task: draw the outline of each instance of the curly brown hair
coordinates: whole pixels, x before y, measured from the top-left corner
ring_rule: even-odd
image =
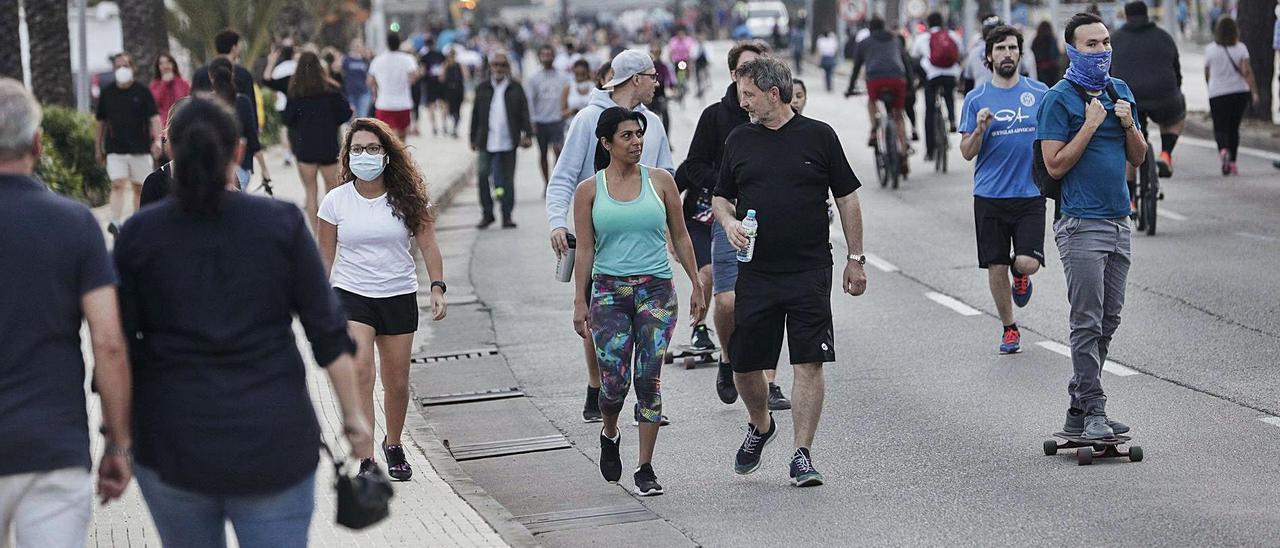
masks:
[[[388,162],[382,176],[388,201],[392,208],[394,216],[402,221],[412,235],[425,225],[434,222],[434,213],[429,197],[427,183],[407,151],[407,147],[387,124],[374,118],[358,118],[352,121],[344,137],[340,157],[340,180],[352,182],[355,178],[350,169],[350,145],[353,135],[362,130],[376,136],[383,147]]]

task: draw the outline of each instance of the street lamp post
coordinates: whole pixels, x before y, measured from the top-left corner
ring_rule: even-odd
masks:
[[[77,0],[77,6],[79,19],[77,28],[78,44],[78,57],[77,100],[77,109],[81,112],[88,112],[90,103],[89,99],[90,77],[88,73],[87,52],[87,0]]]

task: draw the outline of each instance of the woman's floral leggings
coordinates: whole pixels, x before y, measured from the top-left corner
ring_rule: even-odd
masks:
[[[674,332],[678,315],[678,307],[672,280],[649,276],[619,277],[596,275],[593,283],[589,314],[589,321],[600,369],[602,383],[599,404],[602,413],[612,415],[620,414],[633,377],[632,370],[634,353],[634,384],[642,422],[657,423],[661,418],[660,374],[664,356]]]

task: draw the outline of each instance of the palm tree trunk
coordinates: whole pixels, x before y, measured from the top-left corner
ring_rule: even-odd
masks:
[[[71,65],[67,0],[24,0],[25,11],[29,40],[31,82],[34,94],[42,103],[74,107],[75,101]]]
[[[123,35],[127,37],[126,44],[127,49],[134,61],[136,80],[143,83],[148,83],[156,76],[152,74],[155,60],[159,54],[169,50],[169,41],[164,0],[118,0]]]
[[[0,40],[0,77],[8,77],[23,82],[24,74],[21,57],[21,45],[18,39],[19,33],[19,9],[18,0],[0,0],[0,35],[13,37],[13,39],[5,40]]]
[[[1249,49],[1251,66],[1261,99],[1250,108],[1249,117],[1262,120],[1272,121],[1272,84],[1275,67],[1272,45],[1273,30],[1276,18],[1274,12],[1275,0],[1243,0],[1237,6],[1238,23],[1240,28],[1240,40]]]

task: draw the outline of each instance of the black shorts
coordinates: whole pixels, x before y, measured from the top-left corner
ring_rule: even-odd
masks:
[[[1044,232],[1046,209],[1044,198],[986,198],[974,196],[975,223],[979,268],[986,268],[990,265],[1012,265],[1011,248],[1016,255],[1035,257],[1043,266],[1045,264],[1044,247]]]
[[[739,269],[735,292],[735,328],[730,341],[733,371],[749,372],[776,368],[782,345],[785,328],[791,364],[833,362],[835,357],[832,314],[831,309],[832,267],[807,271],[783,273],[762,272],[749,268]]]
[[[416,293],[412,293],[382,298],[367,297],[338,288],[334,288],[340,299],[350,321],[366,324],[374,328],[376,335],[397,335],[415,333],[418,325],[418,311]]]
[[[699,269],[711,264],[712,260],[711,251],[712,227],[699,221],[685,217],[685,223],[691,239],[697,265]]]
[[[561,146],[564,140],[565,130],[563,122],[554,122],[550,123],[539,123],[535,124],[535,136],[541,153],[545,155],[548,149],[554,146]]]
[[[1179,93],[1175,96],[1137,101],[1136,109],[1139,117],[1138,123],[1145,132],[1148,127],[1148,120],[1152,121],[1162,127],[1172,125],[1184,120],[1186,116],[1186,106],[1184,94]]]

